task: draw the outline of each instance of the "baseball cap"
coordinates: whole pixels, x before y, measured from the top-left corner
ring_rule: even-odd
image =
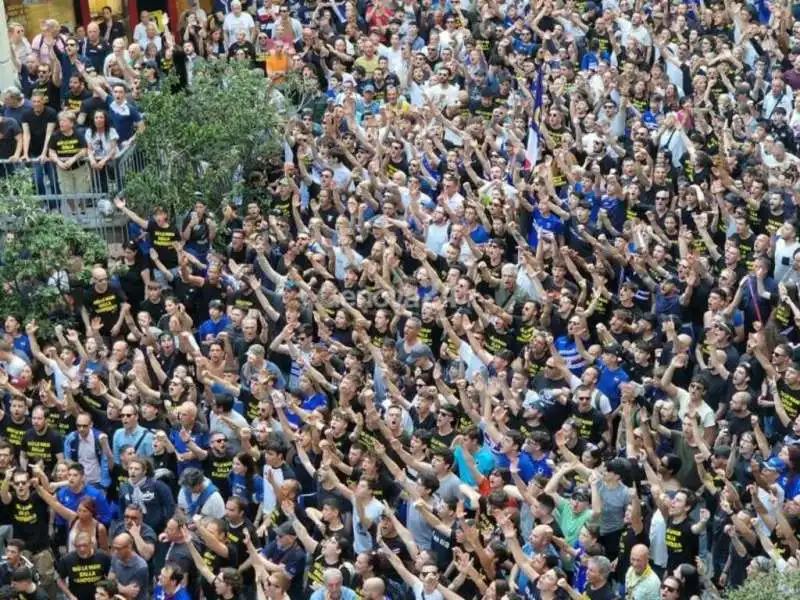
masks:
[[[773,456],[767,460],[762,462],[762,469],[780,472],[786,467],[783,462],[779,457]]]
[[[572,498],[577,501],[588,502],[592,501],[591,500],[591,492],[587,488],[581,487],[574,492]]]
[[[363,87],[363,93],[374,93],[375,91],[375,89],[373,85],[372,84],[368,84]]]

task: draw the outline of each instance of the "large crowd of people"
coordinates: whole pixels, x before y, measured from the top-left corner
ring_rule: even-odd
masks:
[[[310,85],[309,102],[286,123],[282,156],[244,174],[248,188],[239,202],[194,195],[185,214],[141,214],[120,194],[113,203],[130,221],[131,238],[120,260],[93,266],[88,289],[57,274],[72,313],[47,336],[20,315],[6,315],[0,353],[4,399],[0,424],[0,537],[5,548],[0,583],[19,599],[394,600],[704,599],[722,597],[759,574],[777,580],[800,568],[800,250],[796,217],[800,196],[800,23],[783,3],[506,1],[324,1],[244,3],[232,0],[205,12],[193,0],[177,25],[143,14],[130,38],[111,14],[71,32],[50,19],[30,42],[20,24],[9,28],[21,85],[5,90],[0,158],[33,162],[39,190],[76,190],[143,131],[147,118],[135,105],[143,93],[180,93],[206,60],[248,61],[278,93],[291,72]]]

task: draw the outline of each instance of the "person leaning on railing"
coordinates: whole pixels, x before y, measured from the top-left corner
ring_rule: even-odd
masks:
[[[83,160],[87,154],[86,142],[83,136],[79,135],[74,126],[76,117],[72,111],[62,111],[58,116],[58,130],[52,134],[48,148],[49,152],[49,159],[56,165],[61,193],[66,194],[86,193],[89,189],[89,172],[87,164]],[[75,207],[70,200],[71,207],[74,212]]]

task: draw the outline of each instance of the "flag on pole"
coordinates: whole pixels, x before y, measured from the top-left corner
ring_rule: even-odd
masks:
[[[757,0],[756,7],[758,12],[759,22],[762,24],[768,24],[770,20],[772,14],[770,8],[765,0]]]
[[[540,136],[539,124],[543,102],[544,73],[542,67],[540,67],[531,91],[534,99],[534,104],[529,126],[528,138],[526,150],[526,159],[529,164],[531,169],[535,167],[538,160]]]

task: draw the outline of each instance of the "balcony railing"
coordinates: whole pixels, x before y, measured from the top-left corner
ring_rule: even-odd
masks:
[[[92,169],[87,160],[79,164],[88,170],[88,175],[85,179],[85,185],[76,186],[71,181],[68,190],[59,177],[60,173],[53,163],[40,163],[36,161],[20,161],[0,160],[0,176],[6,176],[26,168],[30,169],[34,197],[40,199],[42,211],[57,212],[88,230],[92,230],[104,237],[109,244],[123,244],[127,238],[126,217],[114,209],[112,199],[123,190],[126,180],[132,173],[144,169],[144,160],[142,154],[134,147],[128,147],[114,159],[109,161],[102,170]]]

